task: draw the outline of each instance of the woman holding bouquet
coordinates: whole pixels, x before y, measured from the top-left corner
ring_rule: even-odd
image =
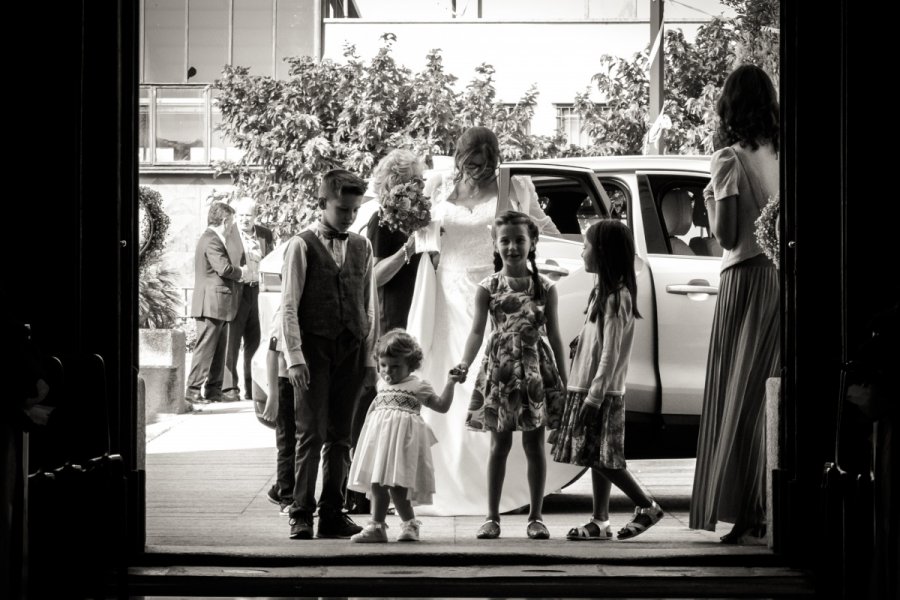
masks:
[[[380,320],[380,332],[386,332],[396,328],[405,329],[415,283],[417,269],[421,254],[416,253],[414,240],[397,221],[391,218],[394,213],[389,207],[393,202],[393,190],[403,190],[407,186],[422,186],[423,162],[415,153],[404,149],[395,149],[383,158],[376,167],[373,174],[373,187],[381,208],[370,218],[367,228],[367,236],[372,244],[375,264],[374,273],[379,296]],[[376,394],[374,386],[363,390],[354,414],[351,432],[351,443],[355,446],[369,407]],[[369,512],[369,503],[364,494],[347,490],[346,508],[351,512],[357,514]]]
[[[491,228],[497,212],[498,196],[497,168],[500,162],[499,145],[496,135],[485,127],[471,127],[457,139],[453,173],[435,175],[425,185],[425,195],[431,197],[433,226],[440,227],[440,258],[436,273],[434,309],[422,312],[433,316],[433,323],[409,322],[409,331],[422,343],[425,357],[419,372],[422,378],[435,382],[445,382],[449,371],[465,353],[465,343],[473,322],[477,284],[494,271]],[[481,515],[487,502],[486,471],[491,442],[488,436],[466,430],[465,422],[475,379],[474,375],[455,387],[455,399],[446,417],[439,418],[423,415],[439,441],[433,448],[436,488],[432,506],[423,507],[422,514],[441,515]],[[530,215],[542,233],[558,233],[556,227],[540,208],[534,186],[528,177],[512,177],[510,189],[510,207]],[[530,504],[529,489],[525,477],[505,482],[500,511],[505,512]],[[581,468],[547,461],[546,490],[554,491],[569,482],[580,472]],[[507,461],[507,472],[526,472],[526,461],[521,441],[516,439]],[[471,364],[481,365],[482,354],[480,350]],[[417,285],[414,294],[421,294],[426,286]]]
[[[720,122],[720,139],[727,145],[716,152],[711,158],[711,180],[704,192],[711,230],[725,251],[722,259],[720,284],[712,327],[689,522],[690,528],[714,531],[719,520],[734,524],[730,532],[720,538],[723,543],[733,544],[751,542],[764,535],[766,527],[765,492],[765,380],[776,375],[780,366],[779,321],[779,281],[775,266],[762,250],[754,237],[754,222],[769,199],[779,192],[779,108],[774,84],[763,70],[753,65],[741,65],[727,78],[716,107]]]

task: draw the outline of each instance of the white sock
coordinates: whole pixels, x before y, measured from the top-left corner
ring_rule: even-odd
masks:
[[[592,518],[592,522],[594,523],[603,531],[610,526],[610,522],[609,520],[603,521],[601,521],[595,518]]]

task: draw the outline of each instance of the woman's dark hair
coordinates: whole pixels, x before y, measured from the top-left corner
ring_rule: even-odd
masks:
[[[544,288],[541,282],[535,259],[536,247],[539,236],[539,229],[533,220],[526,214],[511,210],[503,213],[495,219],[491,235],[495,238],[499,227],[506,225],[525,225],[532,243],[531,248],[527,257],[531,266],[531,276],[533,284],[533,298],[539,302],[544,302],[546,295]],[[495,272],[499,272],[503,265],[502,258],[495,248],[493,258]]]
[[[423,358],[423,353],[420,346],[414,337],[404,330],[399,328],[394,328],[383,335],[375,342],[374,354],[375,358],[383,357],[400,358],[404,359],[412,372],[420,368]]]
[[[769,76],[760,68],[754,65],[746,64],[735,69],[727,78],[716,107],[719,119],[718,139],[723,146],[739,143],[743,146],[750,146],[752,150],[758,149],[760,143],[771,142],[775,151],[779,152],[779,109],[777,93]]]
[[[471,177],[478,182],[488,181],[493,178],[496,169],[500,162],[500,155],[498,138],[490,128],[478,126],[467,128],[456,141],[456,149],[454,155],[455,172],[454,181],[459,182],[465,172],[465,164],[475,155],[480,154],[485,160],[483,167]]]
[[[590,311],[589,320],[595,323],[599,314],[602,318],[603,310],[608,298],[613,295],[614,310],[618,310],[620,301],[619,289],[624,286],[629,292],[632,298],[633,314],[635,318],[641,318],[637,305],[637,287],[634,267],[635,253],[635,245],[633,235],[630,229],[618,219],[603,219],[591,225],[585,234],[585,238],[589,242],[594,255],[594,261],[597,267],[596,281],[588,302]]]

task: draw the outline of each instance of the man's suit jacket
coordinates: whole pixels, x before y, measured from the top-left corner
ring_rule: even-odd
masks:
[[[260,243],[261,251],[261,255],[264,257],[270,253],[274,248],[273,234],[271,230],[261,225],[254,225],[254,233]]]
[[[191,317],[205,317],[229,321],[235,319],[240,299],[241,285],[239,281],[241,276],[240,265],[233,262],[225,245],[216,232],[207,228],[199,239],[195,253],[195,282],[192,301]]]
[[[227,250],[233,264],[244,265],[244,251],[240,232],[237,226],[233,226],[227,235]],[[263,226],[258,225],[254,225],[254,235],[260,243],[261,257],[263,257],[270,253],[274,247],[273,236],[271,230]]]

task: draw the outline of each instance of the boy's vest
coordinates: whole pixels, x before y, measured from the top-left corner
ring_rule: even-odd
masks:
[[[365,299],[366,239],[359,235],[351,233],[348,238],[342,267],[338,267],[329,251],[311,229],[298,234],[306,242],[306,259],[307,263],[305,283],[298,309],[298,315],[301,332],[313,334],[329,339],[335,339],[345,328],[358,339],[364,339],[368,333],[368,320]]]

